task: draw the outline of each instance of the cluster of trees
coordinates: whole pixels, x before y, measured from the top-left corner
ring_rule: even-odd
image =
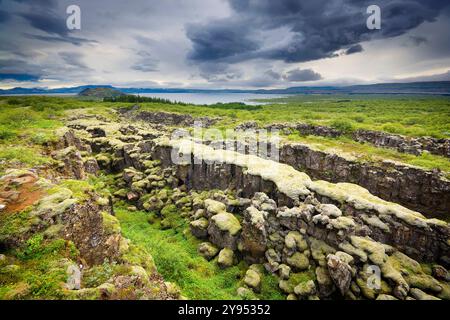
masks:
[[[106,97],[102,100],[105,102],[111,102],[132,103],[143,103],[148,102],[152,103],[169,104],[187,105],[186,103],[173,101],[166,99],[154,97],[144,97],[137,95],[122,95],[118,96],[110,97]]]

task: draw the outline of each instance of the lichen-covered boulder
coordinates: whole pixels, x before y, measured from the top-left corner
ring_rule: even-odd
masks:
[[[428,294],[417,288],[412,288],[410,291],[410,293],[415,299],[420,300],[442,300],[434,296]]]
[[[298,271],[302,271],[308,269],[310,264],[308,257],[304,254],[299,252],[295,252],[292,256],[286,258],[286,261],[289,266]]]
[[[309,238],[311,247],[310,246],[312,256],[313,258],[320,266],[325,267],[327,263],[326,258],[328,254],[332,254],[336,252],[336,250],[332,247],[325,243],[324,241],[313,238],[309,237],[311,238]]]
[[[342,214],[341,210],[334,205],[332,204],[321,204],[316,207],[318,212],[331,218],[337,218],[341,216]]]
[[[316,268],[315,273],[319,291],[321,297],[327,297],[331,295],[335,290],[336,288],[327,268],[320,266]]]
[[[204,218],[200,218],[200,219],[190,222],[190,228],[191,232],[195,237],[200,238],[206,238],[208,234],[208,230],[207,229],[209,224],[208,220]]]
[[[308,249],[308,245],[306,241],[302,235],[297,231],[290,231],[285,238],[285,246],[290,250],[302,252]]]
[[[350,287],[351,282],[352,278],[352,270],[349,264],[341,259],[338,255],[329,254],[327,258],[327,265],[329,273],[332,279],[335,284],[339,289],[343,297],[347,293]]]
[[[241,230],[241,225],[239,221],[233,214],[223,211],[211,217],[210,222],[208,228],[208,233],[210,237],[210,241],[221,248],[225,248],[226,247],[236,251],[237,245],[237,240]]]
[[[81,272],[79,268],[76,264],[70,264],[67,269],[67,275],[66,288],[69,290],[80,290],[81,286]]]
[[[246,273],[244,279],[244,283],[251,288],[256,292],[259,292],[261,288],[261,278],[260,274],[256,271],[252,269],[248,269]]]
[[[432,270],[434,278],[445,281],[450,282],[450,274],[443,266],[437,265],[433,265]]]
[[[393,296],[385,294],[381,294],[375,299],[378,300],[399,300]]]
[[[226,207],[225,204],[222,203],[211,199],[206,199],[204,202],[204,204],[207,216],[209,218],[215,215],[226,211]]]
[[[208,261],[212,259],[218,254],[219,250],[218,248],[211,243],[209,242],[204,242],[199,245],[198,250],[199,254],[203,256]]]
[[[269,198],[266,194],[261,192],[257,192],[252,199],[252,205],[256,208],[261,211],[264,211],[268,213],[275,213],[275,212],[277,208],[276,202],[274,200]]]
[[[279,269],[280,261],[281,263],[281,258],[279,254],[273,249],[272,248],[268,250],[267,250],[265,254],[266,260],[267,258],[267,263],[264,264],[264,266],[267,271],[272,273],[277,271]]]
[[[242,251],[249,259],[253,261],[258,262],[262,259],[267,248],[267,242],[266,217],[267,213],[259,210],[252,206],[244,210],[244,217],[242,230],[241,237]]]
[[[299,284],[294,288],[294,293],[300,298],[304,299],[314,295],[316,294],[316,287],[314,281],[310,280],[307,281]]]
[[[231,249],[227,248],[223,248],[219,253],[218,259],[217,262],[220,268],[227,268],[233,266],[235,258],[234,256],[234,252]]]
[[[280,265],[279,266],[279,275],[282,280],[286,280],[289,279],[290,273],[291,273],[291,269],[288,265],[282,264]]]

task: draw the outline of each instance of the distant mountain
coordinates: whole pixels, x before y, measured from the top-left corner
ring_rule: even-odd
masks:
[[[78,96],[87,97],[104,98],[108,98],[120,96],[125,94],[118,90],[111,87],[97,87],[95,88],[87,88],[78,93]]]
[[[293,87],[282,89],[268,89],[248,90],[226,89],[215,90],[209,89],[162,88],[116,88],[112,86],[104,85],[90,85],[74,87],[53,89],[39,88],[16,88],[5,90],[0,90],[0,95],[29,94],[78,94],[84,90],[101,88],[115,90],[127,94],[172,93],[242,93],[265,94],[421,94],[450,95],[450,81],[441,81],[437,82],[423,82],[401,83],[385,83],[365,85],[341,86],[305,86]]]

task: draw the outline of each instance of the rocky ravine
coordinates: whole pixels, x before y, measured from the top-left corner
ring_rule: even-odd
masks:
[[[450,299],[448,267],[450,263],[450,229],[447,223],[434,219],[428,219],[419,213],[373,196],[365,189],[354,184],[317,181],[288,165],[230,151],[219,150],[187,140],[170,140],[160,132],[126,124],[102,122],[95,119],[78,119],[67,124],[72,129],[61,133],[64,143],[65,158],[71,158],[70,154],[76,154],[89,145],[97,162],[102,169],[123,174],[115,183],[124,187],[114,195],[144,210],[159,213],[170,228],[170,216],[166,216],[168,206],[175,206],[183,217],[189,220],[192,234],[206,241],[199,246],[199,253],[209,259],[218,256],[217,261],[223,269],[243,259],[252,264],[242,280],[244,285],[236,293],[245,298],[260,290],[262,273],[271,272],[279,276],[279,286],[289,299],[321,299],[342,297],[349,299]],[[185,162],[173,164],[172,151],[185,158]],[[80,161],[66,163],[64,171],[73,166],[77,172]]]

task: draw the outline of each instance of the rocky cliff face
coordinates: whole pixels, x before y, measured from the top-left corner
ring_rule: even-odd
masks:
[[[350,135],[352,139],[359,142],[369,143],[377,147],[390,148],[398,151],[404,153],[419,155],[425,152],[446,157],[450,157],[450,139],[438,139],[430,137],[422,137],[414,138],[385,132],[368,130],[357,130]],[[298,133],[301,135],[311,135],[335,138],[346,134],[340,130],[331,127],[300,123],[278,123],[265,126],[265,129],[274,130],[279,130],[285,133]],[[247,122],[237,126],[236,129],[258,129],[259,125],[255,122]]]
[[[372,193],[383,199],[401,204],[413,210],[420,211],[430,217],[445,217],[450,211],[450,181],[442,177],[439,173],[385,161],[382,166],[367,163],[363,163],[337,155],[313,149],[305,145],[299,144],[286,144],[281,147],[280,161],[307,173],[314,179],[322,179],[333,182],[345,182],[357,184],[366,188]]]

